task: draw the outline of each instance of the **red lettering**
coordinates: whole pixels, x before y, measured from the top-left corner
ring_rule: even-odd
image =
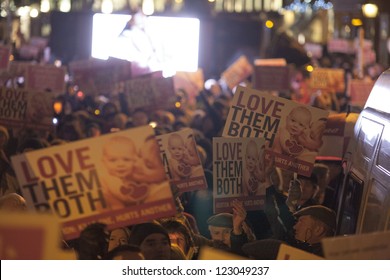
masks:
[[[26,181],[27,182],[29,183],[34,182],[38,180],[38,177],[35,177],[31,174],[30,173],[28,169],[27,162],[23,161],[24,162],[21,162],[22,171],[23,171]]]
[[[72,155],[72,151],[67,151],[67,159],[65,162],[60,155],[56,153],[54,156],[57,160],[62,168],[63,168],[65,172],[70,173],[72,171],[73,159]]]
[[[54,161],[51,157],[47,156],[44,156],[39,159],[37,163],[40,174],[45,178],[49,178],[55,176],[57,173],[57,169],[55,165]],[[46,162],[47,164],[44,163]]]
[[[241,102],[244,91],[241,90],[239,93],[237,102],[237,106],[244,108],[245,108],[245,104],[244,106]]]
[[[78,159],[81,170],[92,168],[94,167],[94,164],[89,164],[85,161],[90,160],[90,154],[86,154],[84,153],[89,151],[89,147],[83,147],[81,148],[76,149],[76,155]]]

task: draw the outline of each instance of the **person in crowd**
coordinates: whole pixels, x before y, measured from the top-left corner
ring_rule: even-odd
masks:
[[[191,231],[184,223],[184,222],[178,219],[168,219],[170,220],[162,221],[162,225],[168,232],[172,246],[174,244],[180,248],[184,254],[186,259],[191,259],[196,258],[196,256],[198,249],[194,244],[193,235]]]
[[[105,224],[99,223],[93,223],[88,225],[85,229],[82,230],[79,237],[76,242],[75,251],[79,260],[100,260],[104,259],[107,252],[108,244],[109,233]]]
[[[0,197],[4,195],[9,193],[20,192],[19,185],[16,179],[16,176],[10,160],[9,155],[7,148],[8,142],[9,144],[10,136],[8,130],[6,127],[0,125]]]
[[[247,243],[249,239],[253,239],[254,238],[250,228],[245,224],[246,211],[241,202],[234,200],[233,203],[233,214],[227,213],[221,213],[211,216],[207,221],[209,228],[211,239],[213,243],[212,247],[216,247],[217,248],[235,253],[239,255],[243,255],[242,248],[243,244]]]
[[[112,251],[112,250],[121,245],[127,245],[129,242],[130,231],[129,230],[127,227],[118,227],[120,228],[116,228],[110,231],[108,246],[108,252]]]
[[[20,212],[24,212],[27,211],[27,207],[25,199],[20,195],[16,193],[9,193],[5,195],[0,197],[0,211]]]
[[[111,250],[106,254],[105,259],[110,260],[144,260],[145,258],[142,253],[140,248],[138,246],[127,244],[122,244],[118,246],[117,246]]]
[[[296,247],[303,249],[311,253],[321,256],[323,256],[321,241],[323,238],[332,237],[335,235],[336,229],[336,213],[331,209],[321,205],[315,205],[306,207],[293,214],[298,219],[294,227],[295,234],[294,237],[297,242],[295,243]]]
[[[159,223],[155,222],[148,222],[135,225],[132,227],[131,232],[129,239],[129,244],[135,245],[140,247],[141,251],[144,256],[146,260],[169,260],[171,257],[171,245],[169,235],[167,231]]]
[[[307,177],[302,175],[298,175],[296,180],[292,180],[290,183],[290,187],[288,192],[288,196],[286,200],[286,203],[290,209],[290,211],[295,212],[303,208],[314,205],[317,205],[318,203],[315,198],[318,192],[319,188],[318,183],[318,179],[316,175],[312,173],[310,177]]]
[[[86,136],[89,137],[97,137],[101,135],[102,134],[102,130],[100,124],[96,122],[91,122],[87,125],[86,130]]]

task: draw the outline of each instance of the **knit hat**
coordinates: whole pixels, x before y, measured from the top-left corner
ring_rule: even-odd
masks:
[[[151,222],[147,223],[143,223],[135,225],[131,230],[131,233],[129,239],[129,244],[140,246],[145,239],[150,235],[155,233],[159,233],[165,235],[170,243],[170,239],[167,231],[159,224]]]
[[[242,251],[250,258],[257,260],[276,260],[279,251],[280,245],[285,243],[281,241],[276,239],[261,239],[263,240],[258,240],[244,244],[242,247]]]
[[[298,218],[299,217],[309,215],[318,220],[322,222],[328,226],[334,231],[336,230],[336,213],[331,209],[321,205],[316,205],[312,206],[306,207],[294,213],[294,216]]]
[[[207,224],[212,226],[228,228],[233,228],[233,215],[228,213],[220,213],[210,217],[207,221]]]

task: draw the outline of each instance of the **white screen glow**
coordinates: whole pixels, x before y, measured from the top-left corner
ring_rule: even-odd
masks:
[[[102,59],[108,59],[109,56],[119,58],[135,61],[142,66],[147,66],[153,71],[163,70],[165,76],[172,75],[177,71],[196,72],[198,68],[199,32],[200,26],[199,19],[193,18],[160,17],[152,16],[145,18],[144,25],[144,30],[137,28],[123,31],[127,22],[131,19],[131,15],[107,14],[95,14],[93,18],[92,45],[91,57]]]

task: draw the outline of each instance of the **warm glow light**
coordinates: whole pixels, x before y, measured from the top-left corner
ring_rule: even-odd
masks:
[[[46,13],[50,11],[50,1],[48,0],[41,0],[40,11],[44,13]]]
[[[313,72],[314,68],[312,65],[308,65],[307,64],[306,69],[308,72]]]
[[[82,91],[78,91],[77,93],[77,97],[81,99],[82,98],[84,97],[84,93]]]
[[[179,102],[175,102],[175,106],[176,108],[180,108],[181,107],[181,103]]]
[[[368,18],[375,18],[377,16],[378,12],[378,6],[374,4],[368,3],[370,4],[366,4],[362,5],[362,11],[364,16]]]
[[[35,18],[38,17],[39,13],[39,11],[35,8],[33,8],[31,9],[29,14],[31,18]]]
[[[274,25],[273,21],[269,20],[268,19],[265,23],[266,27],[270,29],[274,27]]]
[[[101,113],[99,109],[96,109],[94,112],[95,115],[100,115],[100,113]]]
[[[152,15],[154,12],[154,1],[152,0],[144,0],[142,4],[142,12],[146,15]]]
[[[62,112],[62,108],[63,106],[61,101],[56,101],[53,106],[54,111],[56,114],[60,114]]]
[[[362,20],[358,18],[354,18],[351,20],[351,24],[354,26],[362,26],[363,24]]]
[[[71,4],[70,0],[61,0],[60,2],[60,6],[59,8],[61,12],[69,12],[71,9]]]
[[[157,123],[155,122],[150,122],[149,124],[152,128],[156,128],[157,127]]]
[[[113,11],[113,4],[112,0],[103,0],[101,8],[102,13],[107,14],[111,14]]]

